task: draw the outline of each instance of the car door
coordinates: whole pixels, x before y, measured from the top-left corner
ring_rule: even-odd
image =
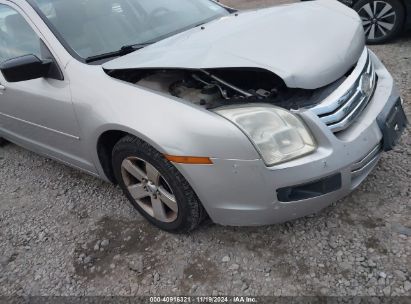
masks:
[[[71,99],[69,81],[61,68],[63,80],[43,78],[18,82],[7,82],[0,72],[0,135],[27,148],[82,168],[90,169],[90,164],[84,161],[79,132],[79,128]],[[42,59],[52,59],[56,61],[56,57],[44,43],[44,39],[26,15],[16,6],[8,2],[0,1],[0,63],[24,55],[33,54]]]

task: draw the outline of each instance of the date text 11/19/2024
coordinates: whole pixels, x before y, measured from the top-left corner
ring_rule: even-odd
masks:
[[[196,297],[174,296],[168,297],[166,296],[162,297],[150,297],[150,303],[258,303],[258,299],[256,297],[240,296],[233,296],[229,297],[225,296],[200,296]]]

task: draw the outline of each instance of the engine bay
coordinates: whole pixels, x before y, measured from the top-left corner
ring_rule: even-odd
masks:
[[[201,69],[197,70],[177,69],[118,70],[106,71],[110,76],[130,83],[185,100],[208,109],[217,108],[223,106],[236,104],[267,103],[289,109],[298,109],[312,106],[318,103],[341,83],[343,79],[326,87],[317,90],[295,89],[288,88],[281,78],[266,70],[245,68],[239,69],[223,68],[225,69]]]

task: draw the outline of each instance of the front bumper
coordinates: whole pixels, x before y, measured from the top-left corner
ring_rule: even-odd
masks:
[[[214,222],[225,225],[243,226],[264,225],[278,223],[315,213],[352,192],[368,175],[377,164],[382,151],[381,145],[383,136],[377,121],[377,117],[392,107],[399,100],[399,93],[390,74],[376,56],[370,53],[378,76],[378,84],[373,97],[369,104],[357,120],[350,128],[335,135],[311,110],[304,110],[300,114],[314,135],[318,144],[318,148],[315,153],[286,163],[271,167],[266,167],[262,160],[241,160],[213,159],[214,165],[208,166],[186,165],[177,165],[178,169],[188,180]],[[299,185],[305,185],[337,175],[341,177],[337,189],[316,197],[288,202],[280,202],[278,196],[278,190]]]

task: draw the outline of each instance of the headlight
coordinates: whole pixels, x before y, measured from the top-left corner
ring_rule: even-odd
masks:
[[[288,161],[308,154],[312,152],[316,149],[316,144],[310,132],[301,120],[296,116],[290,112],[281,108],[275,107],[249,106],[245,107],[216,109],[215,112],[221,115],[235,124],[246,134],[257,149],[266,164],[270,166]]]

